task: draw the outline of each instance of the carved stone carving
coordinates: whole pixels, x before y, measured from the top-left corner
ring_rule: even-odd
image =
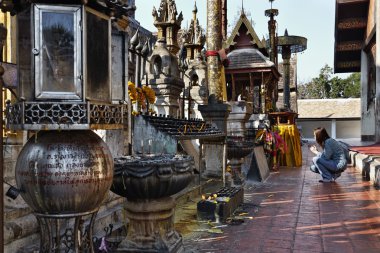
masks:
[[[154,24],[158,29],[158,40],[165,39],[167,44],[167,49],[175,55],[179,50],[177,39],[177,35],[182,23],[183,18],[182,11],[178,14],[175,2],[174,0],[161,0],[160,6],[158,10],[154,7],[153,8],[152,15],[154,20]]]

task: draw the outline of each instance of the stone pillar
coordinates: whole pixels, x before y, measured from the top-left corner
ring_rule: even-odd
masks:
[[[332,119],[331,126],[331,137],[335,139],[336,139],[336,129],[337,131],[336,124],[337,124],[336,119]]]
[[[225,133],[227,132],[227,120],[230,110],[230,106],[223,103],[223,87],[220,79],[221,73],[221,62],[219,61],[218,52],[222,47],[222,29],[221,20],[222,0],[207,0],[207,40],[206,40],[208,52],[207,53],[207,62],[208,68],[207,72],[209,92],[209,96],[208,105],[201,105],[197,107],[205,120],[212,123]],[[206,170],[204,174],[205,177],[214,176],[221,176],[223,171],[222,169],[225,165],[225,160],[223,155],[224,145],[224,139],[214,143],[205,145]]]
[[[282,48],[283,68],[283,74],[284,72],[283,81],[283,91],[284,107],[285,109],[289,109],[290,111],[290,63],[291,51],[290,46],[283,46]]]
[[[224,138],[214,142],[215,143],[204,144],[205,165],[206,167],[203,176],[208,177],[218,177],[222,176],[223,172],[223,166],[225,165],[224,152]],[[223,132],[226,133],[227,131],[227,124],[226,124],[230,109],[229,105],[225,104],[213,104],[209,103],[208,105],[199,105],[198,107],[202,114],[204,120],[211,123]]]

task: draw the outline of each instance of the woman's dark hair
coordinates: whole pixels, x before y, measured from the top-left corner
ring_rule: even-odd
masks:
[[[319,127],[314,129],[314,133],[316,142],[322,147],[324,147],[324,144],[327,139],[330,138],[330,137],[327,132],[325,128],[321,127]]]

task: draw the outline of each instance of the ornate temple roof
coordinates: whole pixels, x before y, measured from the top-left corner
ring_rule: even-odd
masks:
[[[240,16],[240,17],[227,41],[225,43],[225,48],[234,49],[234,48],[249,47],[254,47],[260,49],[263,53],[267,54],[266,49],[266,45],[260,40],[253,27],[251,23],[248,19],[243,10]]]
[[[227,70],[238,69],[242,69],[265,68],[274,68],[275,64],[262,54],[258,49],[254,48],[239,48],[241,49],[236,49],[229,53],[227,56],[230,62],[229,66],[226,68]]]
[[[204,45],[206,40],[206,35],[205,37],[204,31],[200,25],[197,16],[198,9],[197,8],[196,3],[195,3],[193,11],[193,17],[191,21],[190,20],[190,25],[188,29],[184,29],[182,36],[185,45],[196,45],[198,46],[202,49]]]
[[[152,16],[153,14],[154,24],[155,26],[159,27],[167,23],[175,24],[181,27],[181,23],[183,19],[182,11],[178,15],[176,4],[174,0],[161,0],[159,10],[158,8],[158,12],[155,7],[153,7]]]

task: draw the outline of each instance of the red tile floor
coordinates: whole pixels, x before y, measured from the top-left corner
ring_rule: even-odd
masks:
[[[380,253],[380,191],[376,190],[370,182],[362,181],[361,174],[349,167],[335,183],[319,183],[320,176],[308,170],[309,164],[313,155],[304,145],[303,150],[303,168],[281,168],[278,173],[271,173],[270,177],[265,182],[258,185],[246,186],[245,195],[246,214],[252,218],[239,225],[230,225],[222,229],[223,234],[204,234],[195,238],[185,240],[186,252],[220,252],[237,253],[273,252],[280,253],[284,252],[305,253],[319,252],[344,253]]]

